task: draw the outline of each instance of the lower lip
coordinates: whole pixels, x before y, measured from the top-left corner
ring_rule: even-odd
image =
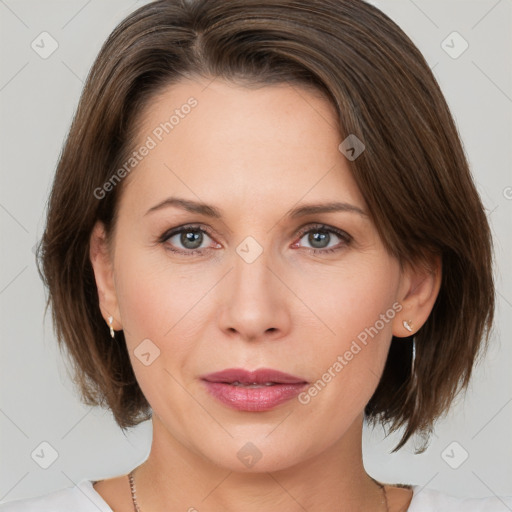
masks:
[[[264,411],[269,410],[297,396],[307,385],[307,383],[289,384],[277,384],[272,386],[250,387],[238,386],[222,383],[203,381],[211,394],[224,404],[234,409],[242,411]]]

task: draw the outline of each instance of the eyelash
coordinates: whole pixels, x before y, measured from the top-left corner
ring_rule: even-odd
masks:
[[[322,232],[333,233],[337,236],[348,246],[352,241],[352,237],[345,232],[336,228],[322,224],[313,224],[300,229],[299,231],[295,233],[294,237],[299,237],[299,240],[306,234],[312,231],[315,232]],[[175,235],[184,232],[192,231],[205,233],[212,239],[213,235],[208,228],[197,225],[185,225],[165,232],[159,237],[158,242],[164,244]],[[209,248],[186,250],[175,249],[170,247],[166,248],[174,253],[182,254],[186,256],[192,256],[196,254],[201,253]],[[343,245],[333,248],[324,249],[304,248],[306,249],[314,254],[324,254],[336,252],[344,248]]]

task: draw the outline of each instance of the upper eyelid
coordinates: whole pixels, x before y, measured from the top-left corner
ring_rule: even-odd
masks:
[[[338,236],[342,236],[344,233],[348,237],[352,238],[351,235],[344,230],[340,228],[336,228],[336,227],[321,223],[310,223],[295,231],[295,235],[303,235],[308,232],[313,230],[324,231],[332,232]]]

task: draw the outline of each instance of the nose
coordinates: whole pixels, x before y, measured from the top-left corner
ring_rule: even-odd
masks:
[[[218,320],[220,329],[229,337],[249,341],[254,341],[268,339],[277,339],[284,336],[289,332],[291,325],[291,315],[290,310],[291,300],[293,295],[285,285],[286,280],[283,269],[276,260],[270,257],[270,252],[264,251],[253,261],[244,257],[243,252],[234,254],[233,267],[223,284],[223,291]]]

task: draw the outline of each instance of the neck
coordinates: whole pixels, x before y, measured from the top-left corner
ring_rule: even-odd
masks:
[[[325,451],[291,466],[274,471],[253,471],[257,466],[248,471],[240,472],[222,467],[181,443],[168,432],[155,414],[153,420],[153,439],[149,458],[135,470],[135,480],[138,504],[143,512],[150,512],[167,509],[234,512],[242,509],[247,512],[258,512],[263,509],[268,512],[291,512],[299,509],[333,511],[364,511],[386,512],[383,489],[365,472],[362,457],[362,416],[357,418],[346,433]]]

